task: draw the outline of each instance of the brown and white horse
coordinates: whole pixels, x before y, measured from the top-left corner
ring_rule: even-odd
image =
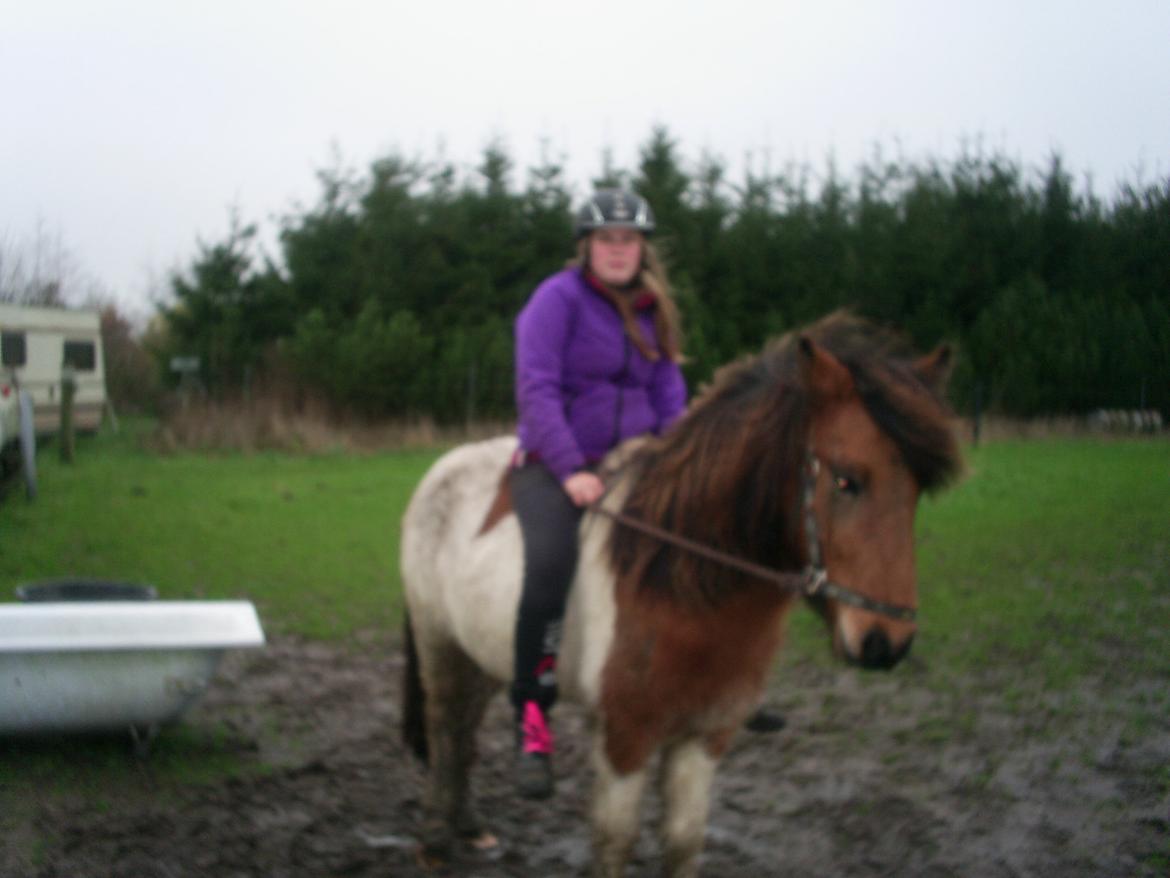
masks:
[[[958,445],[942,392],[951,359],[947,347],[915,359],[897,337],[848,314],[837,313],[768,346],[762,354],[724,367],[668,435],[622,447],[607,459],[604,507],[753,563],[792,572],[817,564],[858,601],[816,598],[839,656],[863,666],[889,668],[906,654],[916,629],[911,618],[881,612],[882,605],[916,606],[913,524],[919,495],[948,481],[960,468]],[[640,801],[654,756],[661,758],[663,872],[671,877],[696,875],[715,766],[762,693],[794,595],[767,579],[591,513],[581,521],[579,565],[566,614],[557,678],[562,697],[584,705],[593,717],[595,783],[591,807],[596,876],[620,876],[637,833]],[[457,448],[440,459],[421,482],[403,520],[401,561],[407,604],[408,681],[403,730],[430,770],[424,845],[436,854],[482,831],[470,803],[468,780],[477,728],[488,699],[509,679],[521,574],[521,534],[514,515],[498,516],[501,479],[515,448],[514,439],[503,438]]]

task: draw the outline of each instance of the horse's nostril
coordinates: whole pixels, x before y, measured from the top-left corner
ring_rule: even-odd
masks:
[[[892,654],[890,642],[885,632],[877,627],[867,633],[862,643],[861,664],[867,668],[890,668],[898,658]]]

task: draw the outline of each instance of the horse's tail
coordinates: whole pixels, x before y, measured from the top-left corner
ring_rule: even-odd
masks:
[[[409,611],[404,611],[404,647],[406,655],[403,684],[402,730],[404,742],[425,765],[428,760],[428,747],[425,724],[425,692],[422,685],[417,648],[410,619]]]

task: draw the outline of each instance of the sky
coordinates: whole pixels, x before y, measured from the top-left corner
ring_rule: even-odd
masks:
[[[0,258],[50,253],[81,287],[98,291],[132,314],[147,314],[167,290],[170,273],[187,268],[200,247],[226,239],[233,214],[259,226],[271,256],[281,220],[317,203],[317,170],[341,166],[364,174],[371,162],[393,152],[430,161],[443,156],[469,174],[490,142],[502,143],[516,162],[515,187],[544,153],[563,163],[576,195],[582,198],[608,149],[618,167],[633,168],[653,126],[666,126],[688,163],[708,152],[726,161],[733,182],[748,164],[780,170],[790,162],[824,170],[830,157],[845,175],[880,149],[889,157],[953,159],[967,143],[1039,170],[1058,151],[1071,174],[1108,199],[1122,183],[1150,183],[1170,175],[1170,3],[1165,0],[821,0],[756,2],[488,0],[248,0],[165,3],[130,0],[0,0]]]

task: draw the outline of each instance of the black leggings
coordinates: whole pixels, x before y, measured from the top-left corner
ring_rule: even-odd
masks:
[[[533,462],[513,470],[509,476],[512,501],[522,529],[524,549],[524,569],[515,640],[514,681],[511,688],[511,701],[519,712],[526,701],[534,701],[547,711],[557,699],[555,668],[567,595],[576,568],[578,549],[578,527],[582,512],[571,500],[553,474],[542,464]]]

